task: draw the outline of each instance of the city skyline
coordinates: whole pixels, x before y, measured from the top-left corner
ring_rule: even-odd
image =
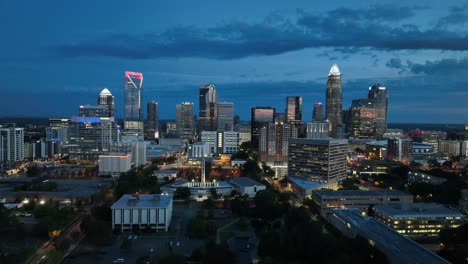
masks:
[[[86,1],[78,5],[53,1],[49,3],[29,3],[30,7],[26,11],[18,2],[10,1],[1,4],[2,10],[11,10],[0,18],[9,39],[1,44],[0,54],[4,84],[0,107],[1,116],[71,116],[78,105],[94,103],[96,95],[106,86],[115,97],[117,118],[123,118],[123,94],[121,83],[122,72],[133,70],[144,73],[145,77],[142,106],[153,100],[160,103],[161,119],[174,119],[173,107],[182,101],[196,102],[200,85],[214,83],[220,96],[219,101],[230,101],[236,105],[236,114],[248,121],[251,106],[266,105],[283,110],[285,96],[302,96],[304,121],[309,121],[315,101],[325,103],[325,95],[327,72],[332,64],[337,63],[343,75],[343,109],[349,107],[353,99],[365,97],[368,87],[378,83],[388,88],[389,95],[388,122],[447,123],[465,123],[468,111],[466,86],[468,82],[463,76],[468,67],[466,36],[463,26],[468,20],[467,15],[468,6],[459,1],[444,3],[433,1],[413,1],[409,4],[393,4],[389,1],[375,1],[363,3],[354,0],[346,3],[297,1],[293,4],[277,1],[250,3],[246,1],[228,5],[209,1],[198,4],[182,1],[165,4],[147,1],[140,2],[141,15],[137,17],[121,12],[126,2],[93,3],[93,9],[87,8]],[[200,18],[199,13],[202,9],[210,13],[209,17]],[[104,21],[101,15],[104,9],[108,15]],[[244,96],[251,92],[262,96]],[[326,36],[319,36],[318,32],[327,32]],[[184,10],[179,8],[182,2]]]

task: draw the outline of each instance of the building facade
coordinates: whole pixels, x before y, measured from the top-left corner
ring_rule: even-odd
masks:
[[[218,126],[218,97],[215,86],[211,84],[207,84],[209,85],[204,85],[200,86],[199,105],[199,132],[204,130],[209,131],[213,131],[217,130]]]
[[[99,155],[99,175],[103,176],[104,175],[110,175],[113,177],[119,177],[121,173],[125,173],[129,171],[132,167],[131,156],[130,154],[111,153],[106,155]]]
[[[193,139],[195,135],[195,124],[193,108],[193,103],[185,102],[176,105],[176,136],[180,138],[187,139]]]
[[[24,128],[14,127],[0,127],[0,162],[14,162],[23,160],[25,156],[24,132]]]
[[[329,122],[329,131],[331,137],[338,137],[340,132],[338,130],[342,129],[342,87],[341,74],[337,64],[334,64],[331,68],[328,76],[326,94],[326,117]]]
[[[104,106],[107,110],[106,111],[108,114],[107,118],[108,117],[115,117],[115,101],[114,97],[111,93],[107,88],[104,88],[100,93],[98,96],[97,100],[97,104],[100,106]]]
[[[69,153],[71,159],[86,160],[93,160],[97,161],[99,156],[108,152],[113,144],[117,141],[117,126],[113,118],[103,117],[73,117],[70,124],[70,130]]]
[[[298,129],[302,128],[301,127],[302,121],[302,97],[298,96],[287,96],[286,99],[286,103],[285,116],[286,122],[292,125]]]
[[[410,203],[412,204],[388,205],[379,205],[374,207],[375,217],[376,218],[399,233],[405,236],[416,239],[431,238],[437,238],[441,230],[456,228],[465,223],[465,216],[458,212],[448,208],[440,204],[432,203]]]
[[[230,102],[221,102],[217,104],[218,109],[217,111],[217,115],[218,121],[217,128],[219,132],[228,131],[233,131],[234,129],[234,103]]]
[[[312,192],[312,196],[315,203],[320,207],[321,213],[323,216],[327,216],[331,213],[333,209],[340,208],[355,208],[367,213],[368,209],[374,206],[379,205],[411,203],[413,203],[413,195],[396,190],[338,190],[336,191],[324,189],[321,190],[315,190]]]
[[[381,139],[386,130],[387,126],[387,122],[388,100],[388,95],[386,87],[377,84],[369,87],[368,98],[373,101],[375,117],[375,135],[377,139]]]
[[[412,155],[412,140],[407,138],[389,138],[388,141],[387,155],[387,159],[391,160],[404,161],[410,161],[412,158],[411,153]]]
[[[120,198],[117,202],[113,204],[111,208],[112,212],[112,228],[123,231],[136,229],[141,230],[147,229],[159,231],[168,231],[172,218],[173,199],[172,195],[166,195],[162,194],[158,195],[132,195],[126,194]]]
[[[124,102],[125,106],[124,111],[124,128],[127,130],[132,130],[142,132],[143,130],[143,121],[141,105],[141,94],[143,86],[143,73],[135,72],[125,71],[125,93]]]
[[[311,181],[315,181],[323,183],[337,182],[347,177],[346,171],[347,151],[347,140],[343,139],[291,139],[289,142],[288,169],[288,176],[301,177]]]
[[[251,140],[253,145],[257,147],[259,140],[259,133],[261,128],[266,126],[270,123],[274,123],[275,118],[276,114],[276,109],[268,106],[269,107],[255,107],[251,109]]]

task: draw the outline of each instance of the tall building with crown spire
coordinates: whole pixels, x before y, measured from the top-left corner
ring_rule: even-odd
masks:
[[[328,76],[326,94],[326,117],[329,122],[329,131],[331,137],[338,137],[342,128],[342,87],[341,74],[337,64],[333,64],[331,68]]]
[[[107,110],[108,116],[106,117],[115,117],[115,102],[114,97],[111,93],[107,88],[104,88],[100,93],[98,96],[98,105],[101,106],[105,106]]]

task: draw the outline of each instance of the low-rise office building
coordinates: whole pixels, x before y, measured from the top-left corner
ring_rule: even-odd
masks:
[[[439,185],[445,182],[447,180],[444,178],[430,175],[420,172],[409,172],[408,175],[408,182],[410,185],[414,183],[427,183],[433,185]]]
[[[387,225],[403,235],[413,238],[430,238],[437,237],[441,229],[447,229],[456,228],[464,223],[465,219],[464,215],[458,212],[448,208],[440,204],[432,203],[411,203],[413,204],[385,205],[378,205],[374,207],[375,217]]]
[[[378,205],[412,203],[413,201],[413,195],[397,190],[340,190],[336,191],[324,189],[312,191],[312,195],[313,199],[320,208],[322,216],[327,216],[336,208],[357,208],[364,212],[366,212],[371,207]]]
[[[110,175],[113,177],[118,177],[122,173],[128,172],[132,168],[131,158],[131,154],[122,155],[124,154],[112,154],[108,155],[99,155],[99,175]]]
[[[128,194],[121,197],[117,202],[112,205],[112,229],[120,229],[121,231],[139,229],[148,229],[159,231],[168,231],[172,217],[173,199],[172,195],[165,194],[152,195],[130,195]]]
[[[328,220],[336,228],[345,236],[351,238],[355,238],[359,236],[363,237],[368,241],[370,245],[376,248],[385,255],[389,263],[393,264],[406,263],[414,263],[423,264],[427,263],[436,264],[446,264],[450,263],[425,247],[398,233],[373,217],[366,217],[361,215],[358,209],[334,209],[332,214]]]
[[[262,184],[247,177],[240,177],[238,178],[234,178],[230,180],[230,182],[240,194],[244,195],[248,195],[251,198],[255,197],[255,196],[258,191],[265,190],[266,186]]]

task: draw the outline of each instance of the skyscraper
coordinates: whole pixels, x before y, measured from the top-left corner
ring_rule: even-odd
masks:
[[[326,95],[326,117],[329,122],[329,129],[331,137],[337,137],[342,129],[342,89],[341,74],[337,64],[333,64],[328,75]]]
[[[374,103],[375,113],[376,138],[380,139],[385,132],[387,125],[387,118],[388,100],[388,96],[387,92],[386,87],[381,86],[378,84],[369,87],[368,99],[372,99]]]
[[[218,126],[218,131],[222,132],[225,131],[233,131],[234,127],[234,103],[230,102],[221,102],[219,103],[218,104],[218,112],[217,110],[218,116],[218,121],[217,128]]]
[[[286,110],[285,108],[286,122],[287,122],[294,125],[295,127],[300,128],[300,127],[302,120],[302,97],[298,96],[287,96],[286,99]]]
[[[321,102],[314,103],[313,114],[312,120],[316,122],[320,122],[325,120],[323,105]]]
[[[147,128],[153,130],[157,130],[158,128],[158,103],[154,101],[152,101],[147,103]]]
[[[260,128],[265,127],[270,123],[274,123],[276,113],[276,109],[268,106],[266,107],[253,107],[251,110],[251,139],[252,143],[254,146],[258,146],[258,142],[259,132]]]
[[[185,102],[176,105],[176,136],[185,139],[193,139],[193,138],[195,134],[195,126],[193,110],[193,103]]]
[[[100,93],[98,96],[98,105],[101,106],[105,106],[107,109],[108,116],[106,117],[115,117],[115,102],[114,97],[107,88],[104,88]]]
[[[152,101],[147,103],[147,124],[145,132],[146,134],[146,131],[150,138],[159,138],[159,128],[158,107],[158,103],[154,101]]]
[[[216,91],[215,86],[211,84],[205,85],[200,86],[199,109],[199,131],[213,131],[217,130],[218,120],[217,107],[218,101],[218,97]]]
[[[353,137],[359,139],[376,139],[376,115],[374,103],[374,99],[357,99],[352,101],[351,110],[350,132]]]
[[[126,71],[125,74],[125,96],[124,127],[127,130],[133,130],[142,132],[143,128],[143,121],[141,109],[141,93],[143,82],[143,75],[142,73]]]

